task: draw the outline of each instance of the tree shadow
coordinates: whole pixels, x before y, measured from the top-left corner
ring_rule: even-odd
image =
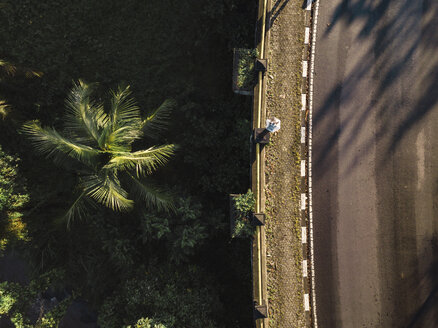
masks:
[[[377,1],[363,0],[353,1],[345,0],[337,6],[328,25],[325,29],[322,37],[326,37],[338,24],[347,29],[354,21],[359,20],[363,22],[355,41],[360,41],[374,35],[375,37],[371,48],[358,60],[358,64],[331,90],[319,109],[314,112],[313,121],[315,131],[327,119],[328,113],[341,104],[341,92],[343,105],[352,105],[355,92],[359,91],[361,79],[367,74],[372,74],[374,83],[372,98],[368,107],[349,115],[342,120],[342,129],[334,127],[332,133],[326,137],[321,149],[323,149],[314,160],[316,165],[323,163],[331,148],[335,146],[340,137],[346,130],[355,131],[355,135],[348,136],[352,141],[344,145],[346,151],[350,150],[356,135],[360,133],[365,126],[363,123],[373,110],[381,125],[376,128],[376,138],[385,137],[389,139],[386,150],[389,153],[393,153],[410,130],[423,120],[438,103],[438,61],[433,57],[438,47],[438,35],[434,32],[438,22],[438,6],[429,1],[424,1],[421,7],[415,2],[407,1],[394,12],[389,19],[385,16],[392,1],[384,0]],[[410,75],[415,78],[408,90],[410,99],[404,95],[391,97],[391,93],[400,81]],[[364,140],[361,152],[350,165],[351,169],[374,147],[375,139]],[[420,51],[429,55],[427,59],[421,57],[421,65],[413,64],[413,59]],[[419,15],[428,16],[422,21],[417,20]],[[413,91],[419,91],[414,96]],[[427,68],[427,72],[420,71]],[[389,135],[394,128],[395,132]],[[392,98],[394,102],[387,101]]]
[[[352,44],[365,43],[367,47],[365,51],[357,55],[348,70],[338,57],[333,60],[338,66],[339,82],[334,85],[315,108],[313,116],[314,145],[313,162],[318,171],[314,173],[314,181],[326,179],[334,172],[332,163],[344,161],[339,176],[347,177],[357,170],[360,164],[377,149],[380,153],[375,156],[375,171],[395,164],[391,161],[397,160],[395,153],[399,153],[407,142],[414,143],[423,123],[427,121],[432,113],[438,111],[438,35],[435,30],[438,25],[438,2],[430,0],[421,1],[357,0],[343,0],[334,10],[326,26],[319,25],[318,39],[325,38],[341,29]],[[438,327],[438,256],[429,254],[420,254],[430,261],[430,269],[422,277],[412,262],[411,275],[405,279],[410,284],[404,287],[403,282],[390,283],[393,288],[401,287],[405,295],[414,299],[410,304],[421,303],[415,310],[407,309],[408,300],[393,300],[393,311],[390,315],[403,314],[403,327],[413,328],[422,327]],[[415,219],[408,222],[384,215],[379,212],[379,230],[384,219],[393,222],[385,224],[394,230],[393,235],[387,237],[397,248],[402,239],[397,233],[395,224],[403,224],[406,238],[415,237]],[[399,272],[403,270],[401,263],[388,257],[395,255],[389,251],[383,251],[379,261],[389,261],[390,272]],[[385,205],[396,207],[397,196],[403,193],[398,190],[388,196],[388,200],[378,199],[378,210]],[[342,40],[333,45],[339,52],[348,50]],[[341,144],[343,154],[348,154],[348,164],[345,158],[338,158],[336,151]],[[364,95],[363,80],[370,80],[370,93]],[[341,106],[348,106],[350,110],[340,115]],[[395,185],[400,182],[388,179],[386,183]],[[379,242],[379,248],[388,247],[384,242]],[[399,213],[411,218],[414,213]],[[419,293],[425,299],[414,300]],[[403,172],[399,175],[407,175],[411,172]],[[372,134],[365,130],[373,128]],[[365,99],[356,99],[359,94]],[[321,136],[321,130],[328,133]],[[320,91],[315,88],[315,96]],[[319,139],[316,145],[315,136]],[[389,208],[388,213],[394,214]]]
[[[312,4],[317,0],[303,0],[303,2],[301,8],[303,9],[307,8],[307,4],[310,2]]]
[[[270,29],[277,18],[284,9],[289,2],[291,0],[276,0],[276,1],[274,4],[274,5],[268,14],[268,23],[269,21],[268,27],[269,25],[268,29]]]
[[[438,241],[436,237],[431,239],[433,254],[433,260],[425,273],[419,276],[414,276],[408,277],[412,283],[410,287],[412,291],[410,294],[413,298],[415,294],[420,297],[422,290],[430,290],[426,295],[422,297],[422,301],[407,323],[406,328],[437,327],[438,325],[438,283],[437,279],[438,273]],[[425,252],[419,256],[419,258],[430,257],[430,255]]]
[[[265,32],[267,32],[272,28],[273,24],[278,17],[282,12],[291,0],[275,0],[275,2],[272,7],[270,11],[267,12],[266,17],[265,28]],[[256,24],[255,37],[255,45],[259,44],[261,40],[262,18],[259,18]]]

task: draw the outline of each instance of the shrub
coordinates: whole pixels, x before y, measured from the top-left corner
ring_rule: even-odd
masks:
[[[33,280],[27,285],[5,281],[0,284],[0,315],[8,315],[16,328],[54,328],[58,326],[72,300],[72,297],[68,297],[49,309],[44,304],[41,298],[42,293],[55,283],[63,280],[64,276],[62,272],[58,270],[54,270],[42,275]],[[38,319],[34,322],[29,318],[34,316],[35,311],[39,311]]]
[[[204,280],[205,274],[198,267],[190,266],[177,267],[164,265],[159,267],[152,266],[146,270],[138,270],[137,277],[123,281],[111,296],[107,297],[99,312],[98,322],[101,327],[110,328],[117,328],[122,327],[137,328],[136,325],[125,327],[131,322],[143,317],[153,318],[155,326],[150,323],[152,328],[162,328],[157,322],[169,328],[216,328],[224,327],[215,320],[215,312],[222,312],[222,307],[218,297],[212,288],[208,284],[212,282]],[[138,327],[144,328],[137,322]]]
[[[25,224],[22,220],[22,215],[21,210],[29,200],[29,197],[24,186],[26,181],[20,181],[18,173],[18,168],[19,158],[4,153],[0,145],[0,235],[2,236],[0,240],[0,253],[5,250],[6,245],[14,241],[27,240],[27,230]]]
[[[153,320],[148,318],[141,318],[135,323],[137,324],[127,326],[123,328],[166,328],[164,325],[157,323]]]
[[[248,237],[252,237],[255,231],[255,227],[251,223],[251,217],[254,210],[255,200],[254,195],[250,189],[246,194],[242,194],[234,198],[235,216],[235,223],[232,235],[233,238],[239,237],[244,238]]]
[[[255,59],[257,58],[258,54],[257,49],[236,49],[237,61],[237,70],[236,75],[237,73],[236,87],[241,90],[250,90],[254,87],[255,81],[256,76],[254,68]]]

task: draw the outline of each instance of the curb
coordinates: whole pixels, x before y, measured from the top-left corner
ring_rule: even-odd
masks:
[[[269,317],[267,283],[266,248],[266,236],[265,227],[262,225],[257,227],[255,239],[253,237],[251,249],[252,267],[253,300],[255,304],[255,310],[254,323],[256,328],[268,328],[269,322]],[[261,173],[265,171],[265,148],[252,144],[251,149],[251,188],[256,196],[256,211],[263,214],[265,210],[265,196],[264,194],[265,176]],[[268,52],[269,42],[269,29],[267,32],[264,26],[269,24],[268,8],[271,6],[271,0],[259,0],[256,33],[256,45],[260,52],[260,58],[265,59]],[[252,121],[252,129],[260,128],[262,123],[266,118],[265,108],[266,98],[265,91],[267,82],[265,76],[261,73],[261,77],[254,89]],[[258,311],[260,306],[262,312]]]
[[[315,286],[314,252],[313,241],[313,221],[312,198],[312,120],[313,98],[313,87],[314,65],[318,14],[319,6],[319,0],[306,0],[305,14],[304,49],[302,63],[302,77],[303,81],[302,85],[301,104],[301,158],[306,158],[301,161],[301,199],[300,203],[301,215],[301,239],[303,247],[303,261],[302,263],[303,275],[304,299],[303,300],[308,326],[317,328],[317,312]]]

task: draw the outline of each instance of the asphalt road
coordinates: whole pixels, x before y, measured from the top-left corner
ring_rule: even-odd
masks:
[[[318,326],[323,328],[390,327],[438,327],[438,0],[320,0],[315,63],[313,121],[313,196],[316,293]]]

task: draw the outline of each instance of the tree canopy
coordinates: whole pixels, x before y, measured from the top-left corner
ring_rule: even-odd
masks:
[[[171,205],[168,195],[161,193],[155,188],[142,181],[142,178],[146,177],[165,164],[174,153],[176,145],[170,144],[149,147],[143,150],[133,150],[133,143],[145,135],[151,136],[165,128],[169,113],[175,104],[172,100],[167,100],[145,119],[141,118],[139,109],[131,95],[129,85],[110,92],[109,109],[105,110],[104,102],[93,99],[93,85],[79,80],[72,88],[67,99],[62,134],[53,128],[42,127],[37,120],[24,124],[22,131],[30,138],[36,151],[57,163],[74,169],[78,176],[78,195],[65,214],[68,224],[76,217],[85,217],[87,200],[91,200],[115,211],[127,211],[133,208],[135,199],[160,209],[169,209]]]
[[[15,167],[15,193],[27,196],[26,203],[13,211],[20,212],[26,238],[18,243],[7,242],[6,252],[19,254],[29,265],[29,279],[34,280],[52,270],[60,270],[65,273],[61,283],[48,289],[67,293],[88,306],[104,327],[163,325],[168,328],[249,327],[252,323],[250,248],[246,240],[230,240],[228,194],[245,192],[248,188],[248,172],[251,99],[233,94],[231,87],[232,47],[252,48],[254,41],[254,25],[257,15],[257,3],[244,0],[152,0],[144,1],[50,0],[42,1],[20,0],[2,0],[0,7],[0,36],[4,59],[18,69],[14,76],[7,74],[0,76],[0,99],[5,99],[9,107],[4,118],[0,117],[0,143],[5,153],[21,159]],[[167,158],[164,166],[158,163],[151,175],[143,165],[139,175],[130,157],[113,161],[121,187],[127,194],[125,198],[133,202],[131,209],[114,211],[86,194],[81,199],[86,219],[66,230],[65,222],[58,220],[81,194],[88,175],[97,175],[118,154],[104,151],[95,141],[78,140],[66,126],[65,116],[70,113],[68,102],[73,81],[99,81],[89,85],[89,103],[102,105],[104,113],[109,116],[113,94],[129,85],[130,99],[135,98],[141,121],[149,120],[148,127],[141,130],[142,136],[131,144],[130,154],[154,147],[179,144],[175,155]],[[162,197],[170,187],[173,207],[170,211],[148,206],[128,173]],[[47,132],[47,136],[64,142],[51,144],[53,152],[35,152],[36,144],[23,135],[22,128],[25,122]],[[45,73],[39,78],[26,79],[19,67],[30,67]],[[166,98],[169,111],[157,110]],[[77,144],[89,151],[68,150]]]

